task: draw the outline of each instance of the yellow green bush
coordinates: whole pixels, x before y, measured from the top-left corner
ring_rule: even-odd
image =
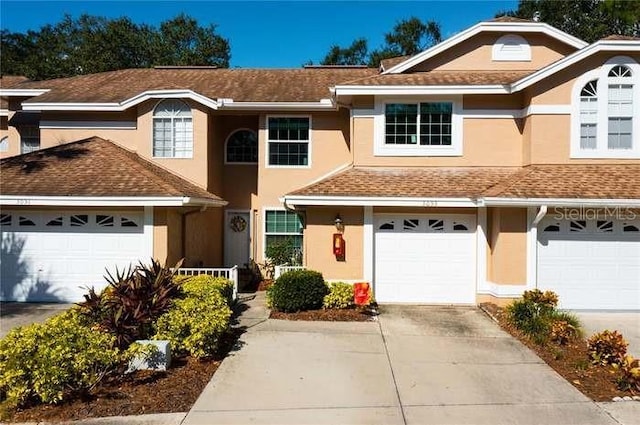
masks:
[[[636,359],[627,354],[619,364],[613,364],[614,369],[618,370],[620,375],[617,379],[617,384],[620,389],[624,391],[640,391],[640,359]]]
[[[230,282],[225,279],[206,276],[198,276],[181,282],[184,298],[176,300],[171,308],[159,318],[156,324],[157,331],[153,339],[169,341],[173,351],[180,353],[187,353],[198,358],[208,357],[214,354],[218,346],[220,339],[228,330],[232,312],[228,304],[231,296],[227,297]]]
[[[105,376],[128,360],[128,352],[124,352],[114,347],[114,336],[88,327],[76,308],[50,319],[42,324],[34,324],[14,329],[0,341],[0,392],[11,405],[20,405],[29,400],[40,401],[46,403],[57,403],[72,395],[90,390]]]
[[[354,304],[354,288],[351,284],[343,282],[333,282],[328,284],[329,292],[323,299],[323,309],[344,309],[352,307]]]

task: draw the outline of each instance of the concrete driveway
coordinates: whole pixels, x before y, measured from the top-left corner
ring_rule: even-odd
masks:
[[[251,318],[251,326],[243,336],[239,349],[226,359],[185,419],[184,424],[228,423],[239,424],[427,424],[619,424],[602,407],[591,402],[517,341],[503,331],[476,308],[454,308],[389,306],[383,308],[378,322],[357,323],[295,322]],[[622,412],[631,418],[636,417],[628,408]]]
[[[616,330],[622,334],[629,344],[627,352],[637,358],[640,357],[640,312],[575,312],[581,321],[585,330],[586,338],[595,333],[605,330]]]
[[[66,310],[72,306],[72,304],[51,303],[28,303],[2,302],[0,305],[0,338],[4,337],[11,329],[19,326],[23,326],[38,322],[43,322],[47,319]]]

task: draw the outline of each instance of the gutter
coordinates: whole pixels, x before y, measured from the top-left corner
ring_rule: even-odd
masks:
[[[102,197],[80,196],[30,196],[8,195],[0,195],[0,205],[5,206],[80,206],[85,207],[89,206],[106,207],[125,207],[164,206],[169,207],[173,206],[177,207],[202,205],[220,207],[226,206],[228,201],[194,197],[137,197],[133,196],[125,197],[118,197],[108,196]]]

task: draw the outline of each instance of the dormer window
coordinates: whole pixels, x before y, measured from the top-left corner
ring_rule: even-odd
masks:
[[[494,43],[492,50],[492,61],[531,61],[531,49],[529,43],[521,36],[513,34],[509,34],[501,37]]]
[[[634,135],[640,134],[640,120],[634,116],[634,103],[636,111],[640,104],[640,95],[637,89],[640,85],[640,66],[633,59],[626,57],[617,57],[610,60],[598,70],[591,71],[577,80],[574,87],[574,106],[579,105],[573,114],[571,155],[575,158],[640,158],[640,141],[634,139]]]
[[[181,158],[192,158],[193,154],[193,134],[192,113],[190,107],[183,101],[176,99],[168,99],[160,102],[154,110],[153,117],[153,157]]]

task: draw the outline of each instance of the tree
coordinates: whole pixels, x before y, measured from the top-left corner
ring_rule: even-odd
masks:
[[[228,41],[215,33],[215,25],[200,27],[196,20],[185,15],[179,15],[173,19],[162,22],[159,29],[145,24],[137,24],[125,17],[110,19],[83,14],[75,20],[67,14],[58,24],[42,26],[38,31],[31,30],[24,33],[14,33],[4,30],[0,34],[1,64],[2,73],[6,75],[24,75],[32,79],[43,79],[63,77],[121,69],[148,67],[156,65],[214,65],[220,67],[229,67],[230,50]]]
[[[547,23],[574,36],[591,43],[612,34],[631,36],[640,36],[640,0],[575,0],[567,1],[545,0],[520,0],[515,11],[500,12],[497,16],[507,15],[532,20],[537,13],[540,21]]]
[[[373,67],[379,66],[381,60],[392,57],[408,55],[414,55],[441,41],[440,25],[432,20],[424,22],[415,17],[400,21],[393,27],[392,31],[385,34],[385,44],[379,48],[372,51],[368,50],[367,40],[363,38],[358,38],[349,46],[344,48],[337,45],[331,46],[321,63],[325,65],[346,65],[367,64]]]

